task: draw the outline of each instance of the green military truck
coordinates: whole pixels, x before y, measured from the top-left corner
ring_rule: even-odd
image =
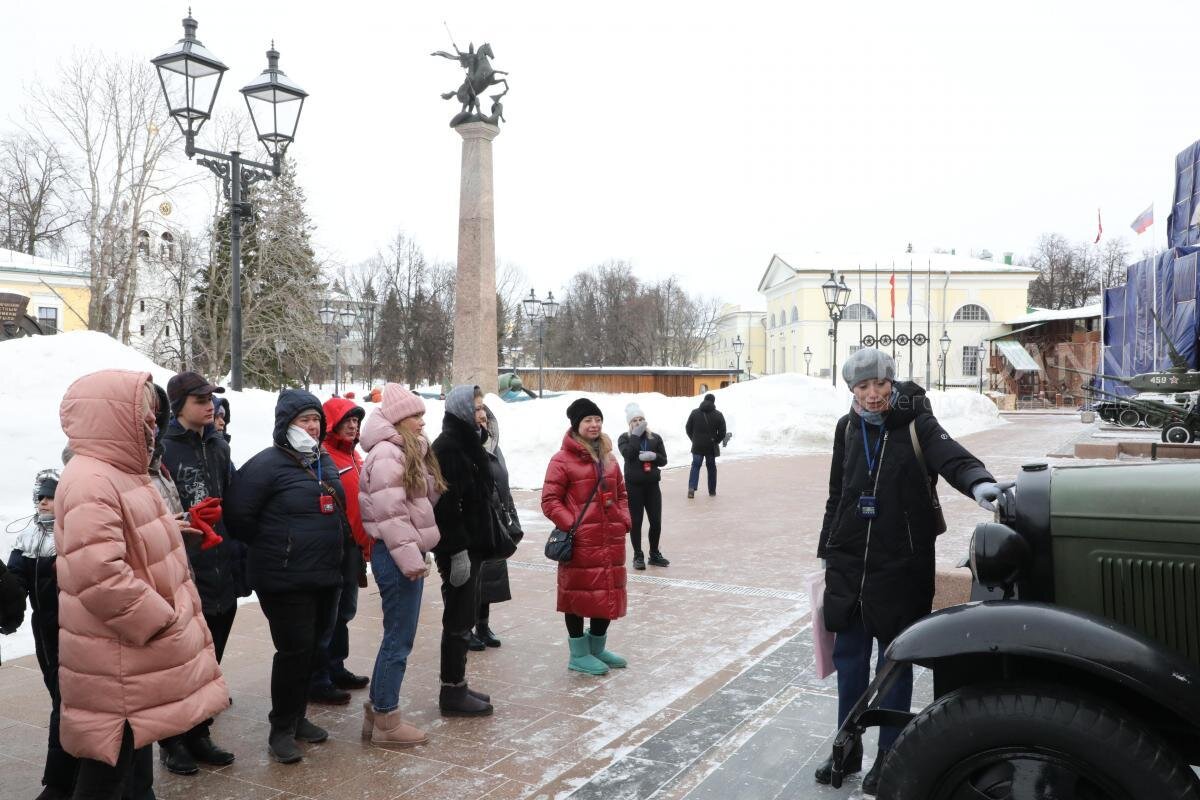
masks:
[[[1200,765],[1200,462],[1160,463],[1069,467],[1025,466],[998,506],[997,521],[979,524],[973,534],[969,557],[978,595],[999,596],[937,611],[908,627],[887,649],[888,660],[834,740],[835,786],[841,784],[840,764],[867,727],[883,724],[906,726],[882,767],[879,800],[1200,800],[1200,781],[1191,765]],[[933,671],[934,702],[917,715],[878,708],[901,664],[921,665]]]

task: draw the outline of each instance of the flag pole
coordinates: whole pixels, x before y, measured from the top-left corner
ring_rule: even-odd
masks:
[[[889,287],[890,285],[890,303],[892,330],[892,359],[895,360],[896,354],[896,346],[895,342],[896,330],[895,307],[895,267],[894,258],[892,260]]]
[[[873,272],[874,276],[874,307],[875,327],[874,336],[878,341],[879,333],[879,316],[880,312],[878,292],[878,265],[876,261]]]
[[[911,256],[910,258],[908,281],[908,305],[909,327],[909,380],[915,379],[914,354],[914,346],[912,341],[913,331],[913,316],[914,312],[913,293],[913,268]]]
[[[931,294],[931,259],[927,258],[927,290],[925,308],[926,306],[927,328],[926,357],[926,388],[930,388],[932,383],[931,362],[932,341],[931,312],[932,297]]]
[[[858,277],[859,297],[864,298],[862,282],[862,267],[860,262],[858,268]],[[859,312],[859,346],[862,347],[863,331],[863,317],[861,312]]]

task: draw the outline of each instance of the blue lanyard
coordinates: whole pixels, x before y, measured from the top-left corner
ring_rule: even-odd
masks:
[[[860,415],[860,422],[862,430],[864,452],[868,468],[868,482],[873,475],[878,464],[878,460],[884,437],[884,432],[881,425],[880,436],[876,443],[874,457],[872,457],[868,443],[868,435],[865,421]]]

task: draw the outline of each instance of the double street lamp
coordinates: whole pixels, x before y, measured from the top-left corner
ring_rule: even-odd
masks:
[[[744,343],[741,339],[739,334],[732,343],[732,347],[737,359],[737,363],[736,367],[737,373],[736,382],[740,382],[740,376],[741,372],[740,363],[740,357],[744,347]]]
[[[240,90],[245,99],[257,137],[265,146],[271,158],[270,165],[243,159],[237,149],[226,154],[195,147],[195,139],[203,124],[210,118],[226,66],[195,37],[197,22],[189,14],[183,21],[184,36],[173,48],[150,61],[156,67],[167,106],[185,139],[185,152],[189,159],[200,155],[198,162],[222,179],[224,194],[230,205],[231,270],[232,274],[231,323],[231,386],[236,392],[242,389],[241,223],[251,214],[250,205],[242,200],[242,188],[281,174],[282,160],[293,138],[307,93],[278,68],[279,54],[273,46],[267,52],[268,67],[252,82]]]
[[[832,365],[831,378],[833,385],[837,386],[837,333],[838,323],[847,306],[851,290],[845,283],[844,276],[840,276],[835,279],[835,274],[831,270],[829,279],[822,284],[822,293],[832,324],[830,335],[832,339]]]
[[[546,300],[537,299],[535,292],[532,288],[529,295],[523,302],[524,311],[532,327],[536,322],[538,333],[538,362],[539,384],[538,397],[542,399],[544,390],[544,333],[546,324],[557,316],[560,304],[554,300],[553,293],[549,292]]]
[[[951,344],[951,340],[944,328],[943,333],[939,339],[939,344],[941,352],[939,359],[941,378],[941,389],[945,392],[946,386],[948,359],[948,354]]]
[[[348,334],[357,320],[354,310],[346,309],[339,311],[330,307],[325,307],[318,312],[321,322],[325,328],[327,333],[332,333],[334,337],[335,347],[334,380],[334,396],[340,395],[339,381],[340,377],[340,344],[343,331]]]
[[[810,348],[806,345],[803,355],[806,365],[806,376],[810,376],[810,370],[811,362],[813,354]]]

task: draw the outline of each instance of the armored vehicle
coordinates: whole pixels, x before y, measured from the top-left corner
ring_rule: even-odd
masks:
[[[1200,781],[1190,765],[1200,765],[1200,466],[1200,462],[1158,463],[1053,468],[1043,464],[1026,465],[1001,499],[996,520],[976,526],[968,554],[978,597],[990,592],[1000,598],[945,608],[914,623],[891,642],[887,661],[834,739],[834,785],[841,783],[841,765],[866,727],[884,724],[905,726],[882,767],[879,800],[959,800],[990,798],[1012,800],[1170,800],[1200,798]],[[921,665],[932,671],[935,702],[917,714],[881,709],[878,704],[905,665]]]

